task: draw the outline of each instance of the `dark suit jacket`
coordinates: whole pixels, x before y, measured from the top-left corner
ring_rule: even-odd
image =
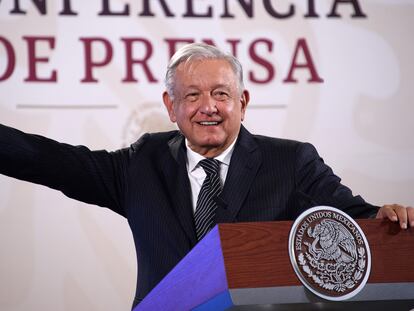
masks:
[[[26,134],[0,125],[0,173],[47,186],[61,191],[71,198],[106,207],[127,218],[133,234],[138,261],[138,281],[134,304],[138,303],[197,243],[193,218],[190,185],[186,169],[186,153],[183,135],[176,131],[144,135],[129,148],[113,152],[101,151],[91,151],[85,147],[62,144],[40,136]],[[295,141],[252,135],[242,127],[236,144],[223,190],[217,199],[218,207],[216,214],[216,223],[233,222],[286,220],[293,219],[307,208],[317,205],[329,205],[341,209],[353,217],[367,217],[376,213],[377,208],[368,204],[359,196],[353,196],[348,188],[340,184],[340,180],[321,159],[312,145]]]

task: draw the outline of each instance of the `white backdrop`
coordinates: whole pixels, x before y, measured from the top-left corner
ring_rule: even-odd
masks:
[[[412,32],[414,28],[414,0],[368,0],[337,4],[336,11],[341,17],[328,17],[334,5],[334,0],[316,1],[312,18],[305,18],[311,9],[306,5],[314,1],[253,1],[251,18],[243,9],[240,1],[164,1],[174,17],[167,17],[159,1],[80,1],[46,1],[44,14],[30,1],[19,1],[19,8],[11,1],[0,1],[0,122],[30,132],[44,135],[63,142],[86,145],[93,149],[113,150],[128,145],[145,132],[172,129],[162,105],[163,77],[170,52],[168,43],[173,39],[211,40],[224,50],[232,51],[230,41],[236,45],[236,54],[244,65],[247,88],[251,91],[251,102],[244,124],[251,132],[312,142],[326,161],[352,190],[374,204],[395,202],[414,205],[414,134],[413,114],[414,46]],[[127,222],[110,211],[71,200],[52,190],[0,176],[0,310],[129,310],[134,293],[136,270],[134,246]],[[113,51],[107,65],[92,68],[92,75],[97,82],[85,82],[85,41],[93,40],[91,55],[94,62],[102,62],[108,57],[109,45]],[[126,82],[126,41],[134,38],[132,57],[139,60],[149,56],[145,63],[150,74],[140,64],[132,65],[132,75],[139,82]],[[293,73],[296,83],[285,82],[293,60],[309,67],[297,68]],[[186,4],[193,3],[194,14],[203,15],[211,8],[211,17],[182,17],[190,9]],[[106,2],[114,13],[125,11],[125,15],[111,16],[98,15]],[[324,82],[311,82],[310,59],[314,69]],[[295,58],[295,50],[300,42],[305,42],[310,58],[306,57],[302,46]],[[155,16],[139,16],[147,3]],[[285,13],[294,10],[289,18],[275,18],[271,12]],[[225,3],[233,18],[222,17]],[[366,17],[355,17],[357,4]],[[32,81],[52,78],[55,71],[56,82]],[[75,11],[78,15],[59,15],[63,12]],[[270,76],[269,68],[274,68],[274,77]],[[257,84],[254,80],[270,80]]]

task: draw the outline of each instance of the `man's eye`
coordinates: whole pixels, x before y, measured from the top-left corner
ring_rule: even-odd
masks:
[[[197,93],[193,92],[195,93],[190,93],[186,94],[185,99],[189,101],[193,101],[197,100],[198,96],[198,93]]]
[[[216,91],[213,93],[213,97],[217,100],[226,100],[229,96],[227,92],[221,91]]]

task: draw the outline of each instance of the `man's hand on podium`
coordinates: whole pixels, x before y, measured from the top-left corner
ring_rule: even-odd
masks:
[[[377,219],[383,219],[387,218],[394,222],[399,221],[400,227],[407,230],[408,224],[414,228],[414,207],[407,207],[397,204],[391,204],[389,205],[385,205],[380,208],[376,216]]]

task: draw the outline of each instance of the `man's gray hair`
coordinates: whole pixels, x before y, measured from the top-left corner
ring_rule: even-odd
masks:
[[[243,76],[243,71],[241,63],[232,55],[228,53],[225,53],[213,46],[203,43],[192,43],[182,47],[172,56],[168,65],[166,74],[165,79],[165,85],[167,92],[172,99],[174,99],[174,83],[176,70],[179,65],[184,62],[189,62],[198,60],[209,59],[213,59],[226,60],[231,66],[234,72],[238,78],[238,87],[240,95],[244,89]]]

